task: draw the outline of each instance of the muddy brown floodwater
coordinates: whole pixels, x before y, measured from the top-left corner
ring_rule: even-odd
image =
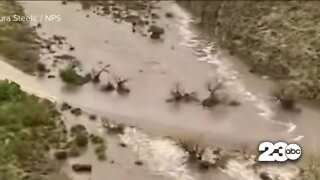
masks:
[[[98,16],[89,11],[82,11],[79,3],[70,3],[63,5],[57,1],[27,1],[21,2],[27,14],[33,15],[52,14],[61,14],[62,22],[42,22],[42,28],[37,30],[42,37],[50,37],[54,34],[64,36],[76,49],[70,53],[79,59],[85,72],[89,72],[101,61],[105,64],[111,64],[111,75],[131,78],[128,85],[132,91],[126,97],[100,92],[98,87],[89,83],[77,89],[67,90],[58,78],[50,79],[30,77],[25,75],[5,64],[1,66],[0,77],[11,79],[21,84],[25,89],[59,101],[65,101],[101,116],[106,116],[119,122],[138,127],[144,131],[144,138],[160,136],[168,136],[190,138],[211,145],[216,145],[228,148],[239,148],[245,146],[255,151],[258,143],[264,140],[285,141],[298,141],[305,152],[317,153],[320,146],[319,136],[320,120],[320,113],[314,109],[302,107],[302,113],[298,114],[286,113],[279,111],[275,102],[270,100],[270,93],[274,84],[268,80],[249,74],[247,68],[239,61],[219,50],[206,37],[202,37],[198,31],[193,25],[193,18],[173,2],[167,1],[160,2],[160,22],[166,29],[163,42],[157,42],[137,34],[132,34],[131,25],[126,23],[116,24],[108,17]],[[134,152],[127,154],[118,149],[110,150],[113,158],[123,160],[121,171],[117,165],[98,165],[91,180],[105,179],[105,173],[118,180],[133,179],[166,179],[163,175],[167,171],[167,177],[174,179],[210,179],[214,177],[220,179],[231,179],[225,173],[217,172],[207,175],[193,174],[182,164],[175,166],[175,158],[184,159],[164,146],[171,144],[163,140],[151,141],[159,146],[151,146],[148,139],[141,144],[137,143],[136,147],[147,149],[154,161],[150,162],[160,175],[152,175],[158,173],[148,173],[145,167],[136,167],[131,164],[127,165],[125,161],[136,156]],[[204,83],[217,77],[222,78],[226,83],[226,91],[241,102],[241,107],[219,106],[210,110],[204,109],[198,104],[184,104],[180,106],[175,106],[164,102],[175,82],[180,82],[186,91],[197,91],[202,99],[208,95]],[[236,179],[256,179],[252,172],[244,173],[240,166],[234,165],[239,172],[230,171],[228,174]],[[164,15],[167,11],[173,12],[175,17],[167,20]],[[106,82],[110,75],[102,77],[102,82]],[[100,128],[92,125],[92,132]],[[164,147],[162,152],[155,151],[160,147]],[[130,137],[122,137],[131,142]],[[89,19],[85,16],[90,13]]]

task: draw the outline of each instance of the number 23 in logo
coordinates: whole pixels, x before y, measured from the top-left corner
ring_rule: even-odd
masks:
[[[288,160],[296,160],[300,157],[302,152],[300,146],[296,144],[288,144],[284,142],[278,142],[274,144],[271,142],[262,142],[259,146],[259,151],[262,152],[259,157],[258,161],[261,162],[268,162],[266,161],[272,162],[276,161],[279,162],[283,162]]]

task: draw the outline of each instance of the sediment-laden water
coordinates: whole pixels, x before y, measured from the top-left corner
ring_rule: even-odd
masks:
[[[85,160],[95,164],[96,169],[91,176],[91,180],[97,180],[104,179],[106,171],[115,179],[173,179],[177,180],[208,179],[216,178],[223,179],[254,180],[259,179],[259,175],[250,166],[252,160],[234,159],[230,160],[225,170],[217,170],[203,174],[186,165],[187,154],[170,139],[160,137],[169,136],[176,138],[190,138],[211,146],[218,146],[238,149],[245,146],[254,151],[261,140],[284,140],[288,142],[299,139],[302,146],[307,152],[315,152],[320,145],[316,131],[320,114],[312,109],[303,108],[303,112],[298,115],[278,111],[275,103],[270,100],[269,93],[273,86],[271,82],[249,74],[245,66],[237,60],[218,49],[212,41],[201,34],[194,24],[191,16],[173,2],[161,2],[159,13],[161,17],[160,23],[167,27],[163,43],[154,42],[147,38],[132,33],[130,24],[115,24],[110,18],[98,16],[88,11],[82,11],[79,3],[71,3],[65,6],[58,2],[27,2],[23,3],[27,14],[61,14],[62,22],[43,22],[41,28],[38,33],[46,39],[55,34],[65,36],[70,43],[77,49],[72,53],[81,63],[84,71],[90,71],[101,61],[106,64],[111,64],[111,74],[132,78],[128,85],[133,90],[128,97],[121,97],[115,94],[107,94],[99,91],[96,86],[88,84],[71,92],[65,89],[59,78],[53,79],[47,79],[28,76],[2,62],[1,66],[0,77],[10,79],[17,82],[26,90],[41,96],[47,97],[60,102],[64,100],[89,112],[108,117],[119,123],[133,125],[139,128],[127,128],[124,135],[119,138],[128,144],[131,151],[112,147],[117,146],[117,140],[109,139],[111,145],[108,154],[120,163],[112,165],[93,161],[90,155],[84,157]],[[199,104],[183,105],[177,108],[165,102],[170,90],[178,80],[187,91],[198,91],[201,98],[206,97],[208,93],[204,83],[217,77],[226,83],[225,91],[242,103],[241,107],[230,107],[220,106],[210,110],[203,110]],[[298,170],[289,166],[282,167],[262,167],[260,171],[266,171],[284,180],[291,180],[296,174]],[[93,131],[99,130],[101,127],[98,122],[88,124],[81,120]],[[143,167],[136,167],[133,163],[134,159],[140,159],[147,165]],[[175,13],[175,19],[165,19],[163,14],[168,11]],[[104,76],[103,83],[111,77]]]

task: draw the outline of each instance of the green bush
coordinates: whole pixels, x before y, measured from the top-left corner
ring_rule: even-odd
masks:
[[[21,179],[18,175],[17,169],[13,166],[4,165],[0,165],[0,179],[3,180],[19,180]]]
[[[68,153],[65,151],[60,150],[60,151],[55,152],[54,155],[57,160],[66,160],[68,157]]]
[[[55,123],[58,118],[53,110],[54,105],[48,101],[45,101],[21,91],[20,86],[15,83],[5,80],[1,80],[0,83],[0,156],[0,172],[2,167],[7,167],[9,166],[18,171],[24,171],[24,168],[37,169],[35,168],[45,164],[44,159],[49,156],[48,151],[52,145],[47,143],[53,138],[57,144],[62,139],[64,139],[59,126]],[[2,177],[6,174],[5,178],[11,174],[0,173]]]
[[[100,136],[92,134],[93,135],[90,135],[91,142],[94,144],[103,144],[104,143],[104,139]]]
[[[71,135],[76,135],[80,133],[87,133],[87,131],[84,125],[80,124],[75,124],[77,125],[73,125],[70,130]]]
[[[101,160],[106,160],[106,145],[104,144],[98,144],[100,145],[96,146],[95,151],[96,154],[98,159]]]
[[[89,139],[88,141],[88,137],[87,135],[83,133],[78,133],[80,134],[76,135],[75,140],[74,140],[77,146],[80,147],[86,147],[88,145]]]
[[[13,82],[7,81],[9,80],[3,80],[5,81],[1,81],[0,86],[0,103],[4,101],[8,101],[15,100],[19,99],[22,94],[19,85]]]
[[[107,157],[105,153],[99,153],[97,157],[99,159],[97,160],[103,161],[107,159]]]
[[[72,141],[69,143],[71,143],[71,147],[74,146],[78,147],[79,148],[84,148],[88,146],[89,140],[88,133],[83,125],[79,124],[72,126],[70,130],[71,136],[74,137]]]
[[[82,85],[89,81],[89,79],[81,76],[76,71],[72,66],[69,66],[62,70],[61,69],[59,74],[62,81],[68,84],[75,85]]]

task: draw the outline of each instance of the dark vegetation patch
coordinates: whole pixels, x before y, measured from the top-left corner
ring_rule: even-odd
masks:
[[[210,168],[225,168],[230,156],[222,153],[222,149],[218,148],[214,149],[210,149],[206,148],[205,147],[200,145],[198,142],[191,140],[180,139],[177,144],[186,152],[187,152],[189,156],[188,160],[190,164],[191,165],[195,165],[201,170],[207,170]],[[208,152],[212,153],[209,157]]]
[[[60,110],[63,111],[69,110],[73,107],[71,105],[65,102],[64,101],[61,105]]]
[[[175,15],[171,12],[167,12],[166,14],[165,12],[165,16],[168,18],[173,18],[174,16]]]
[[[161,17],[153,10],[157,9],[156,5],[157,1],[78,1],[82,4],[82,9],[87,11],[91,11],[97,15],[102,16],[108,16],[112,17],[115,23],[121,23],[124,21],[128,23],[132,24],[132,33],[138,32],[142,35],[147,37],[148,33],[142,31],[148,30],[151,39],[159,39],[164,33],[164,28],[157,26],[152,25],[150,22],[154,22]],[[173,13],[167,13],[165,16],[169,18],[173,17]],[[87,15],[88,19],[91,16]]]
[[[163,35],[165,32],[164,28],[161,27],[156,25],[151,25],[148,30],[148,32],[149,32],[151,33],[150,38],[153,39],[160,39],[161,35]]]
[[[89,142],[89,135],[86,129],[83,125],[79,124],[75,124],[77,125],[73,125],[70,129],[70,136],[71,138],[68,143],[66,148],[68,151],[68,156],[73,157],[78,157],[82,155],[84,153],[88,146]]]
[[[38,37],[34,29],[26,22],[16,22],[12,21],[4,21],[0,23],[0,54],[5,57],[6,60],[12,65],[17,67],[23,71],[27,73],[33,73],[37,68],[37,64],[39,60],[40,45],[37,41]],[[15,1],[0,1],[0,17],[6,16],[10,16],[17,14],[16,15],[24,16],[23,8]]]
[[[82,110],[79,108],[73,108],[72,110],[71,108],[71,112],[70,110],[71,114],[72,114],[76,116],[78,116],[82,115]]]
[[[63,143],[67,141],[66,129],[59,117],[59,114],[54,105],[50,101],[41,99],[35,96],[27,94],[21,90],[19,85],[7,80],[2,80],[0,83],[0,151],[0,179],[21,179],[32,174],[40,175],[41,174],[48,174],[55,171],[55,167],[51,160],[49,153],[49,149],[54,149],[58,147]],[[64,158],[59,155],[58,154],[59,158]]]
[[[92,144],[103,144],[105,142],[103,138],[100,136],[92,134],[91,136],[90,134],[90,139]]]
[[[68,148],[69,150],[68,155],[71,157],[78,157],[82,155],[89,145],[90,141],[94,149],[96,155],[98,159],[99,160],[103,161],[107,159],[106,150],[107,148],[106,143],[104,138],[98,135],[93,134],[89,134],[84,126],[80,124],[76,124],[70,128],[70,131],[71,139],[68,143]]]
[[[184,91],[181,87],[180,83],[176,83],[175,88],[170,91],[170,98],[166,99],[166,102],[172,102],[176,103],[183,102],[187,103],[190,102],[197,102],[200,100],[197,97],[197,93],[195,92],[184,92]]]
[[[293,111],[299,109],[296,106],[297,99],[297,95],[294,94],[294,91],[292,91],[289,89],[285,89],[281,88],[274,92],[273,95],[276,101],[278,101],[283,109],[286,110]]]
[[[56,151],[54,154],[55,158],[58,160],[66,160],[68,157],[68,152],[64,150],[58,150],[60,151]]]
[[[95,149],[95,153],[98,159],[99,160],[103,161],[107,159],[106,152],[107,147],[105,141],[103,137],[93,134],[91,136],[90,134],[90,139],[92,144],[93,144]]]
[[[74,67],[70,66],[69,66],[64,69],[60,70],[59,74],[62,81],[66,83],[66,84],[73,85],[82,85],[90,81],[91,80],[91,76],[83,76],[79,75]]]
[[[95,150],[95,152],[97,156],[98,160],[99,160],[103,161],[107,159],[106,152],[106,146],[103,142],[103,144],[100,144],[96,145]]]
[[[313,160],[307,164],[306,164],[301,168],[299,176],[299,180],[301,179],[302,180],[316,180],[320,179],[320,165],[319,161],[316,161],[315,159]]]

